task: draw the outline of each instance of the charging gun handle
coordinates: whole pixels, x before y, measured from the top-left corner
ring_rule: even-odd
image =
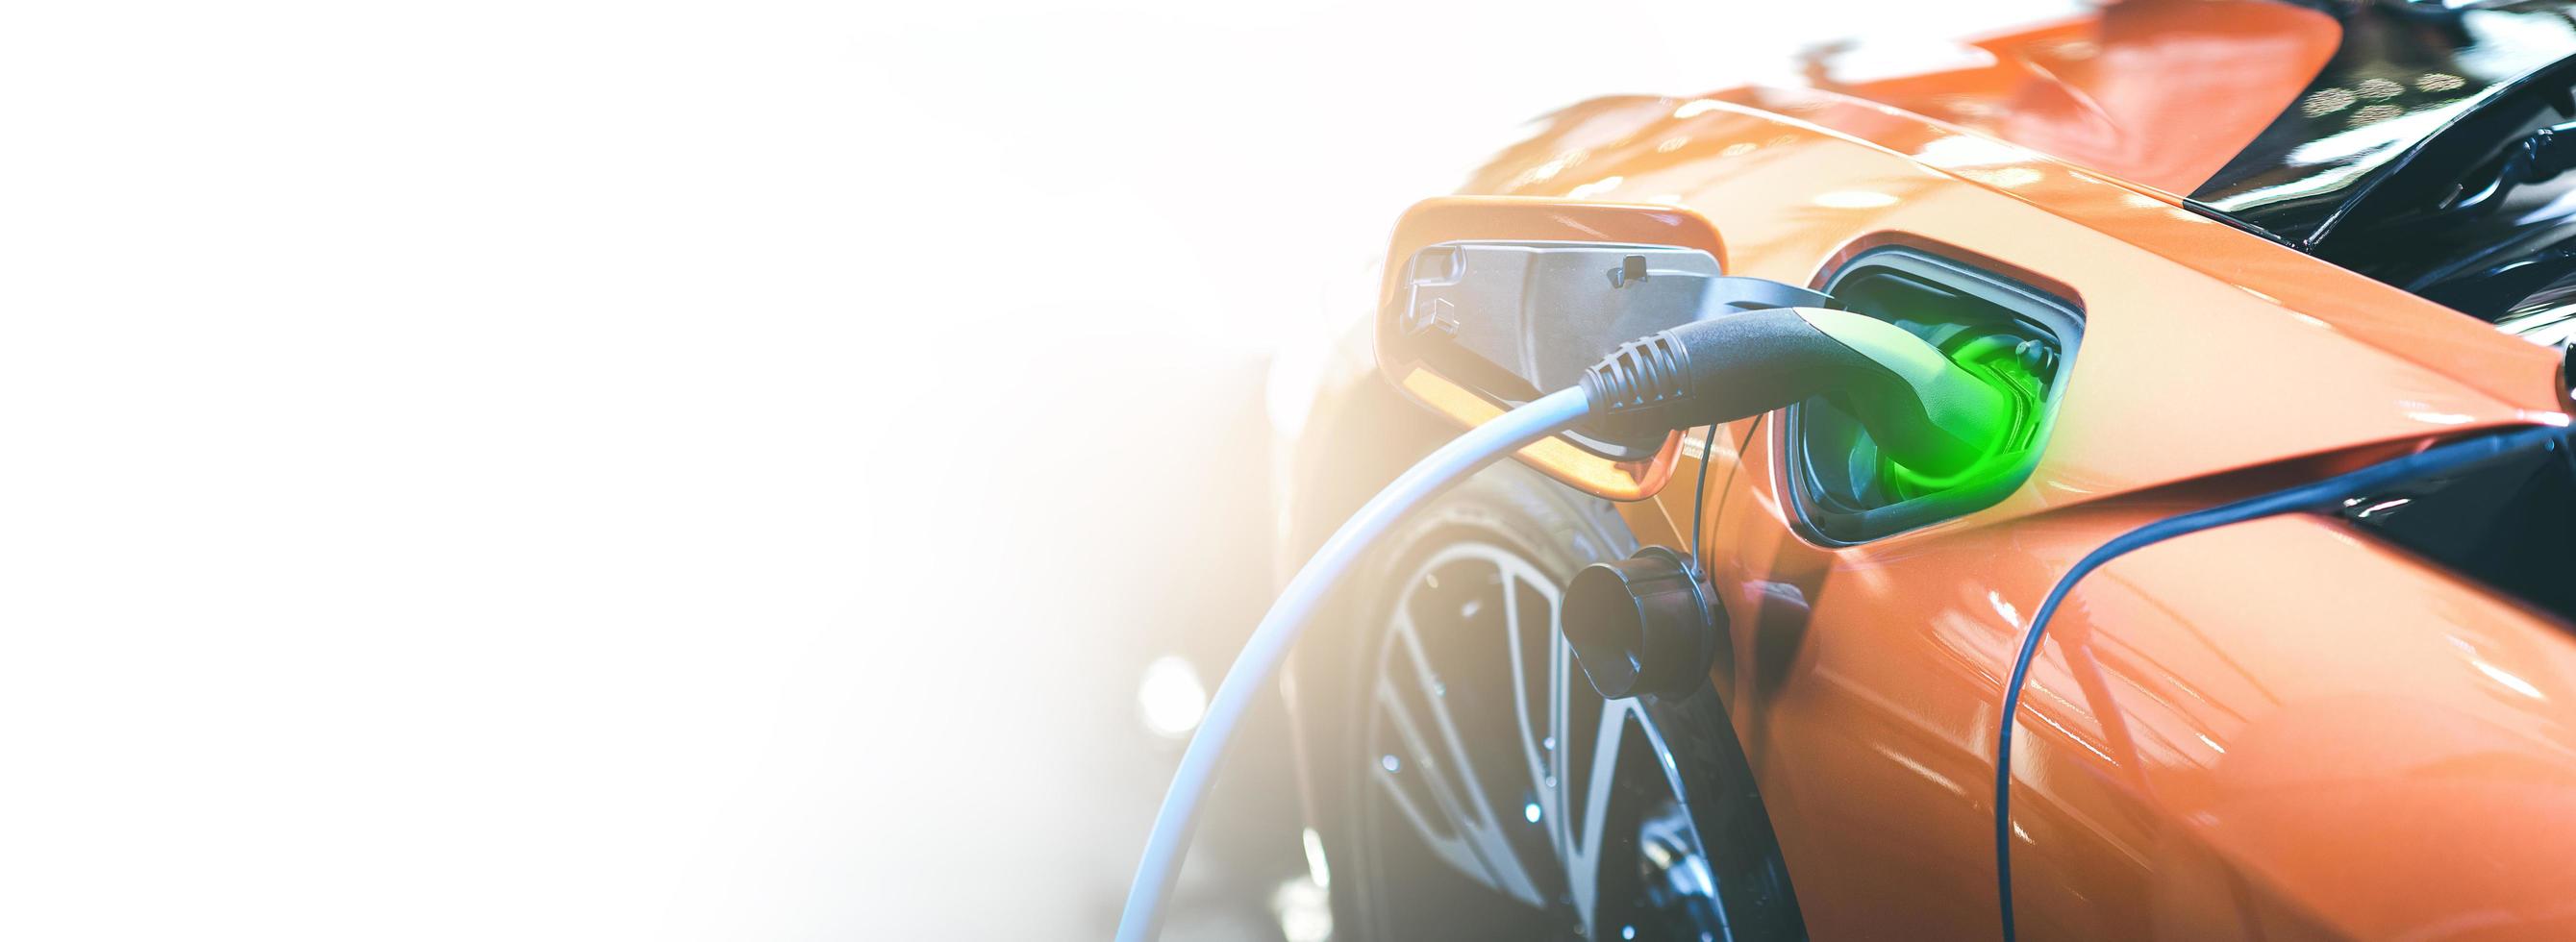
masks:
[[[1859,314],[1822,308],[1775,308],[1719,316],[1676,327],[1625,344],[1586,373],[1581,382],[1594,401],[1594,417],[1584,431],[1612,441],[1659,439],[1672,430],[1733,421],[1830,393],[1851,410],[1888,457],[1912,469],[1934,475],[1954,473],[1975,463],[1997,445],[2012,423],[2013,398],[1953,362],[1928,343],[1897,326]]]

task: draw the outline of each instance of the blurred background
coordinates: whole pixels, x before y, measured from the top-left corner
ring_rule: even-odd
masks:
[[[17,4],[0,17],[0,575],[0,938],[1086,939],[1106,937],[1167,776],[1210,688],[1291,561],[1271,558],[1271,463],[1332,340],[1369,312],[1384,235],[1407,203],[1448,191],[1533,117],[1603,93],[1689,94],[1752,79],[1798,82],[1797,54],[1869,42],[1882,63],[1948,55],[1978,21],[1948,6],[1891,2],[691,3]],[[1184,884],[1172,939],[1323,939],[1274,715],[1240,748]],[[2060,4],[2019,2],[1973,14],[2004,21]]]

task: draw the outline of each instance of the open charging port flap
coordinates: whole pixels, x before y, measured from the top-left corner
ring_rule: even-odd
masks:
[[[1709,251],[1681,246],[1594,242],[1460,240],[1429,245],[1414,253],[1404,268],[1402,321],[1386,354],[1397,360],[1417,362],[1496,404],[1509,408],[1577,382],[1584,370],[1628,340],[1711,316],[1755,308],[1833,306],[1824,293],[1765,279],[1725,276]],[[1616,442],[1570,433],[1564,437],[1588,452],[1615,461],[1641,461],[1653,457],[1660,442]]]

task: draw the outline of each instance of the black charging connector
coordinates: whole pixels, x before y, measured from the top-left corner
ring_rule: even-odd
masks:
[[[1894,460],[1939,475],[1965,470],[2007,442],[2019,401],[1978,374],[1964,369],[1914,334],[1866,316],[1828,309],[1778,308],[1721,315],[1667,329],[1626,343],[1584,373],[1578,382],[1592,405],[1584,430],[1607,441],[1658,441],[1671,432],[1755,416],[1819,395],[1840,397]],[[1568,588],[1563,631],[1586,677],[1601,696],[1682,695],[1697,688],[1724,641],[1728,613],[1703,582],[1696,560],[1650,546],[1629,559],[1589,566]]]
[[[1890,324],[1850,312],[1816,308],[1779,308],[1722,315],[1674,327],[1628,342],[1583,374],[1579,381],[1594,403],[1586,432],[1613,442],[1659,441],[1671,432],[1757,415],[1823,394],[1843,400],[1893,460],[1928,474],[1949,474],[1968,468],[2001,444],[2013,422],[2015,401],[2008,392],[1956,364],[1920,338]]]

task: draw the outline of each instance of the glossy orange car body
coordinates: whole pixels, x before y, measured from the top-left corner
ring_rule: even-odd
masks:
[[[1652,463],[1577,482],[1600,493],[1661,493],[1620,510],[1643,542],[1687,547],[1694,500],[1706,500],[1702,558],[1733,617],[1732,650],[1712,675],[1757,777],[1814,939],[1996,939],[1991,786],[2001,688],[2033,607],[2081,555],[2141,523],[2484,429],[2568,422],[2558,355],[2422,299],[2181,207],[2179,198],[2293,100],[2335,41],[2332,18],[2275,3],[2139,3],[1987,43],[1991,68],[1842,88],[1744,89],[1701,97],[1607,99],[1578,106],[1480,172],[1467,193],[1668,207],[1712,228],[1727,272],[1811,285],[1865,248],[1903,242],[1979,262],[2080,304],[2087,333],[2038,470],[2004,502],[1951,521],[1845,548],[1802,540],[1783,505],[1779,423],[1741,422],[1720,432],[1701,495],[1697,433]],[[2024,939],[2576,939],[2576,637],[2558,619],[2315,515],[2291,515],[2190,536],[2117,561],[2079,586],[2042,644],[2019,715],[2012,816],[2019,929]],[[1433,206],[1397,243],[1478,236],[1474,200]]]

